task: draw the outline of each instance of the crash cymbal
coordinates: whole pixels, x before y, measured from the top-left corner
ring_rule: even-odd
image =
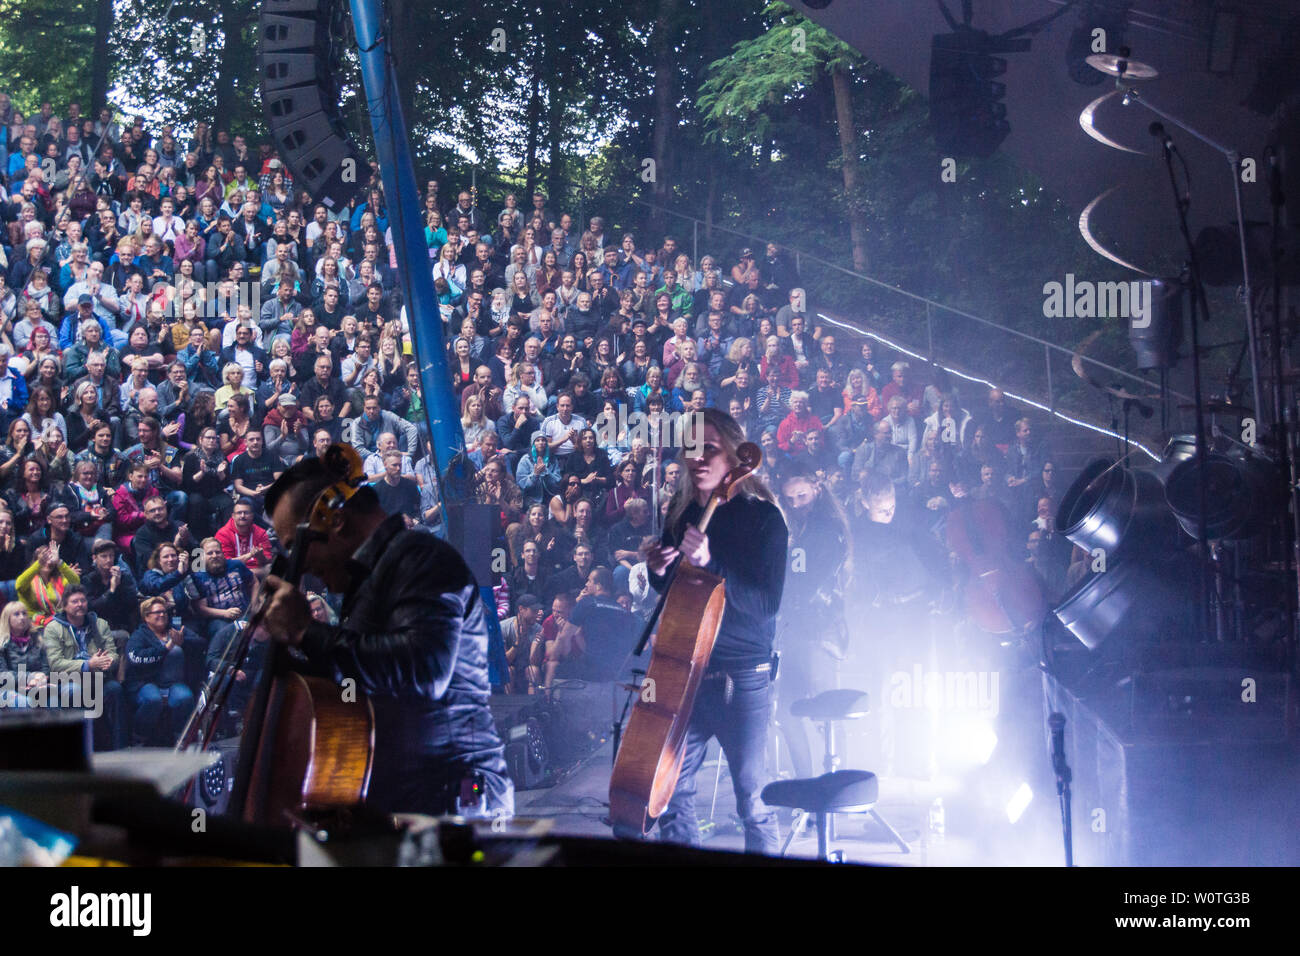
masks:
[[[1224,414],[1242,418],[1252,416],[1254,411],[1247,406],[1230,404],[1219,401],[1208,401],[1203,403],[1203,410],[1205,414]],[[1179,403],[1178,408],[1184,411],[1195,411],[1196,405],[1192,403]]]
[[[1154,78],[1159,75],[1156,69],[1146,64],[1121,56],[1113,54],[1093,54],[1086,57],[1086,62],[1095,69],[1112,76],[1130,79],[1147,79]]]

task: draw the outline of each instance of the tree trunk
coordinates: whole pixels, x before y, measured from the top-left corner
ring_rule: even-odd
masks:
[[[423,72],[421,43],[423,38],[415,23],[414,11],[409,0],[389,0],[394,36],[390,38],[400,102],[408,125],[412,125],[412,118],[417,116],[415,98],[418,79]]]
[[[673,41],[678,0],[659,0],[657,14],[651,44],[654,61],[654,124],[652,142],[655,178],[651,186],[651,198],[656,207],[666,207],[669,193],[668,182],[669,149],[670,135],[676,124],[676,113],[673,100],[673,75],[675,68],[673,52]],[[651,211],[650,222],[653,243],[663,237],[666,216],[658,209]]]
[[[539,57],[535,54],[532,64],[531,88],[527,110],[526,184],[526,200],[520,202],[520,208],[531,209],[531,197],[536,189],[538,180],[537,155],[540,136],[541,104],[540,99],[540,68]]]
[[[235,79],[239,72],[238,50],[244,45],[243,27],[245,10],[241,10],[237,0],[220,0],[218,7],[220,15],[221,26],[225,34],[216,81],[216,96],[213,130],[230,129],[235,118],[237,107]]]
[[[866,237],[868,230],[866,217],[857,205],[858,171],[859,173],[854,124],[851,78],[845,69],[834,69],[832,75],[836,114],[842,160],[842,170],[854,265],[856,271],[865,272],[868,267]]]
[[[719,164],[715,162],[708,162],[707,191],[705,205],[705,241],[711,243],[713,238],[713,223],[717,189],[717,172]],[[698,268],[698,261],[693,264]]]
[[[548,91],[547,134],[548,144],[548,170],[547,181],[548,195],[553,201],[551,209],[567,209],[571,208],[566,189],[565,165],[562,147],[565,110],[564,96],[558,85],[553,83]],[[563,196],[565,200],[554,198]]]
[[[91,89],[91,101],[89,105],[89,115],[97,119],[100,109],[107,105],[107,98],[110,66],[108,42],[114,19],[113,0],[96,0],[95,19],[95,38],[93,46],[91,72],[92,76]]]

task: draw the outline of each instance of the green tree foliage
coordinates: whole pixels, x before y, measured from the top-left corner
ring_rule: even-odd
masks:
[[[112,85],[117,94],[112,97],[126,112],[140,111],[155,121],[188,126],[200,119],[251,134],[263,128],[258,83],[255,28],[259,2],[252,0],[125,0],[118,5],[110,49],[115,67]]]
[[[781,3],[770,3],[762,12],[771,24],[756,37],[736,43],[731,53],[710,63],[707,76],[699,88],[698,107],[707,126],[706,141],[718,139],[734,148],[743,145],[759,152],[777,132],[800,114],[799,106],[819,79],[837,69],[855,69],[865,62],[852,48],[812,21],[798,15]]]
[[[43,98],[55,105],[56,115],[63,116],[69,99],[81,102],[86,112],[91,84],[91,64],[94,35],[95,3],[91,0],[0,0],[0,88],[9,92],[15,107],[26,115],[37,111]]]

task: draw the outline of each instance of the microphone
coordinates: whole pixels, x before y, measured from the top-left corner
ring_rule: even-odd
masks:
[[[1150,134],[1160,139],[1164,149],[1169,152],[1173,147],[1173,142],[1162,123],[1155,121],[1149,125],[1149,130]]]
[[[1066,722],[1065,716],[1057,711],[1049,715],[1049,726],[1051,734],[1053,768],[1057,778],[1058,793],[1062,792],[1064,785],[1070,781],[1071,772],[1066,763],[1064,744],[1064,729]]]

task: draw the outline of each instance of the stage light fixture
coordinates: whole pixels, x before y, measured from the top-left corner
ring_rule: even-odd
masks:
[[[932,131],[939,149],[947,155],[987,157],[995,151],[1010,133],[1005,104],[1006,85],[995,79],[1006,72],[1007,60],[993,54],[1028,51],[1030,42],[1027,38],[1015,39],[992,38],[985,32],[960,25],[953,33],[935,35],[932,39],[930,82],[930,116]]]
[[[1226,454],[1211,452],[1206,461],[1207,482],[1206,495],[1206,534],[1211,539],[1242,540],[1259,533],[1284,506],[1286,497],[1285,482],[1276,466],[1265,458],[1234,444]],[[1185,533],[1197,538],[1200,527],[1198,478],[1199,466],[1194,456],[1180,462],[1169,473],[1164,487],[1168,503]]]
[[[1074,586],[1052,612],[1085,647],[1095,651],[1115,633],[1123,633],[1128,643],[1143,643],[1194,630],[1189,610],[1198,576],[1194,561],[1178,549],[1181,542],[1177,520],[1156,472],[1125,468],[1109,459],[1097,459],[1087,465],[1065,494],[1056,517],[1057,527],[1070,541],[1088,552],[1091,574]]]
[[[1071,542],[1092,553],[1100,551],[1109,563],[1132,553],[1154,554],[1163,552],[1176,543],[1178,535],[1175,520],[1159,478],[1152,472],[1126,468],[1110,459],[1102,458],[1090,462],[1066,491],[1056,516],[1056,526]]]

